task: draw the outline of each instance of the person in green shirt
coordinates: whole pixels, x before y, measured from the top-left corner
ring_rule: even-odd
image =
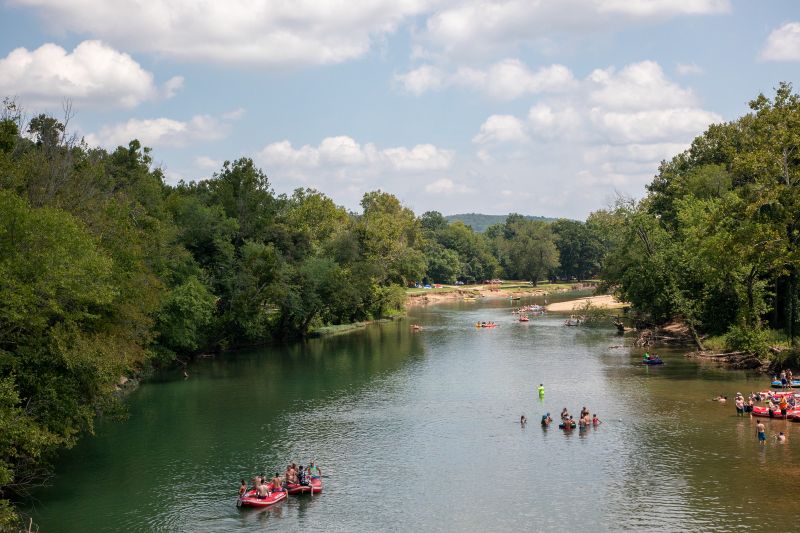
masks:
[[[543,384],[540,383],[539,387],[538,388],[538,394],[540,399],[543,399],[544,397],[545,392]]]
[[[308,467],[308,472],[312,479],[319,478],[321,477],[321,470],[312,462],[311,462]]]

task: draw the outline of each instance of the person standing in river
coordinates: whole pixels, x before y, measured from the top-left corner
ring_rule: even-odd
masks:
[[[539,399],[542,400],[544,399],[545,391],[544,387],[542,383],[539,384],[538,391]]]
[[[760,421],[756,424],[757,437],[760,445],[766,445],[766,432],[764,423]]]

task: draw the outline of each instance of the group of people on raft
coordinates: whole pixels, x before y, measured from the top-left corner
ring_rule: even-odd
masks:
[[[645,363],[653,362],[657,361],[661,361],[661,358],[657,355],[653,354],[649,354],[649,352],[645,352],[642,356],[642,362]]]
[[[561,421],[558,427],[565,430],[570,430],[577,427],[584,429],[591,426],[596,427],[601,424],[601,422],[595,413],[590,416],[590,412],[586,406],[584,406],[581,411],[577,423],[574,419],[565,406],[560,415]],[[547,413],[541,417],[541,424],[544,428],[549,427],[553,420],[550,415],[550,413]]]
[[[273,478],[269,479],[263,474],[255,476],[253,479],[254,488],[259,499],[264,499],[270,496],[274,492],[286,492],[288,485],[301,485],[306,486],[310,485],[310,480],[320,478],[322,474],[320,469],[311,461],[307,467],[299,466],[294,463],[288,465],[283,476],[276,472]],[[239,497],[243,496],[252,489],[248,488],[245,480],[242,478],[239,490]]]
[[[781,388],[786,389],[791,389],[793,384],[793,375],[791,369],[782,370],[779,376],[773,376],[773,382],[781,381]]]
[[[751,393],[746,400],[740,391],[736,393],[735,400],[735,404],[737,415],[741,416],[753,412],[753,408],[757,402],[764,401],[770,418],[786,418],[788,411],[800,408],[800,401],[793,395],[783,393],[778,395],[770,391],[762,392]],[[728,398],[722,396],[715,398],[716,401],[725,402]]]

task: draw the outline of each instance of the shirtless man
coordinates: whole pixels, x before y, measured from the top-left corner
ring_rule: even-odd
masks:
[[[757,436],[760,445],[765,445],[766,443],[766,438],[765,425],[760,421],[756,424]]]
[[[273,487],[273,491],[278,492],[282,492],[283,490],[282,485],[282,481],[280,477],[278,472],[276,472],[273,479],[271,481]]]
[[[568,411],[566,407],[565,406],[561,413],[561,417],[562,421],[566,421],[569,417],[569,415]]]
[[[257,493],[259,498],[263,499],[269,496],[269,487],[267,483],[262,483],[261,477],[257,477],[258,481],[256,487]]]
[[[284,479],[286,484],[290,484],[295,483],[294,478],[294,472],[291,465],[287,465],[287,467],[284,475]]]
[[[239,490],[239,496],[242,497],[247,491],[247,487],[246,483],[244,479],[241,479],[241,484]]]

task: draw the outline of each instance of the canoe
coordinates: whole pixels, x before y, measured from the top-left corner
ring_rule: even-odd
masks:
[[[754,406],[751,415],[758,417],[770,418],[768,408],[764,406]],[[787,419],[793,419],[800,414],[800,409],[788,409],[787,412]],[[779,408],[773,409],[773,418],[783,418],[783,417]]]
[[[782,388],[783,386],[780,380],[776,380],[771,382],[771,387],[776,388]],[[797,380],[793,379],[791,385],[792,388],[800,388],[800,380]]]
[[[309,485],[291,484],[287,484],[286,487],[288,494],[293,495],[308,493],[314,494],[323,492],[322,482],[320,478],[312,478]]]
[[[237,507],[256,507],[260,508],[272,506],[287,498],[287,492],[272,492],[266,497],[262,499],[257,497],[257,493],[255,489],[250,489],[242,496],[237,499]]]

